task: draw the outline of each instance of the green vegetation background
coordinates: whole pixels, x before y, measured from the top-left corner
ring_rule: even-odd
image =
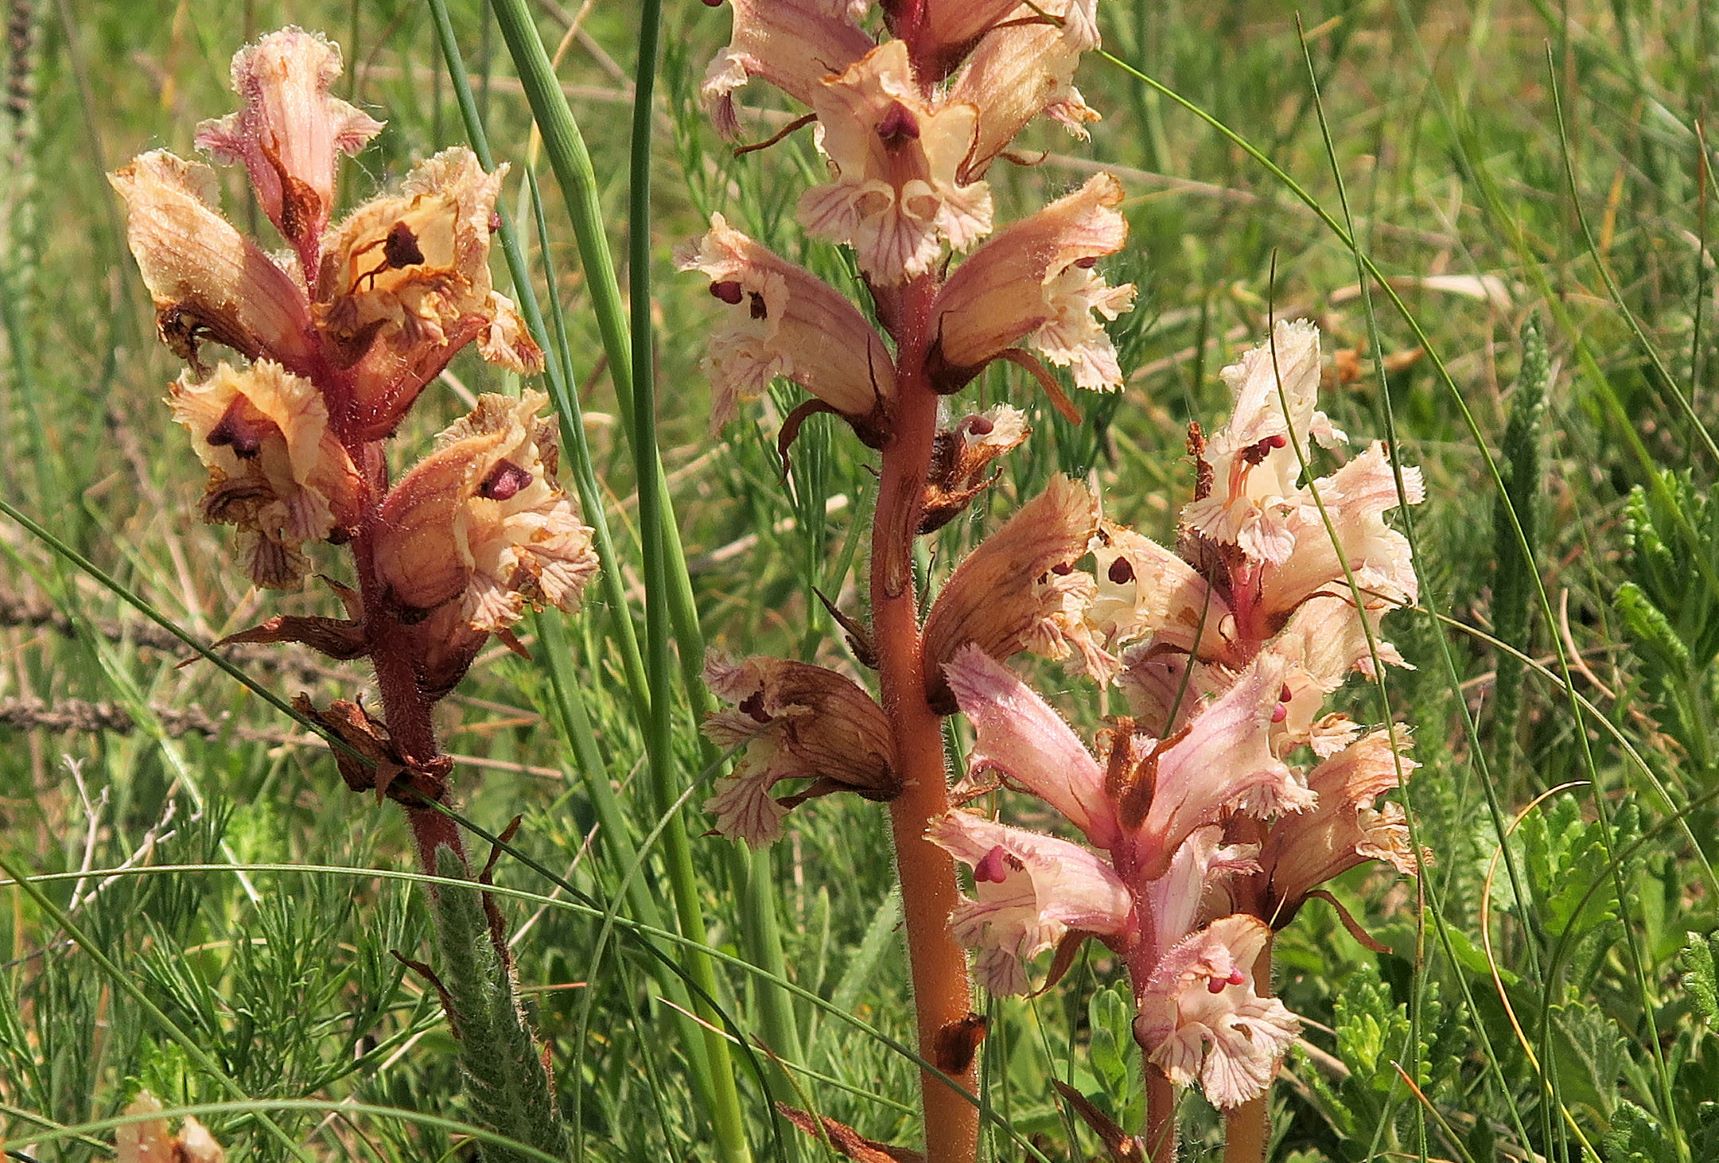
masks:
[[[1427,473],[1428,501],[1412,517],[1426,604],[1387,627],[1417,669],[1389,675],[1388,712],[1414,725],[1420,770],[1407,798],[1434,864],[1422,886],[1357,872],[1336,893],[1391,953],[1372,953],[1315,903],[1280,943],[1278,988],[1310,1024],[1275,1093],[1276,1159],[1719,1159],[1715,983],[1719,511],[1707,494],[1719,466],[1710,111],[1719,101],[1719,14],[1710,3],[1437,3],[1197,4],[1104,0],[1107,58],[1089,57],[1077,80],[1103,118],[1089,146],[1035,129],[1041,165],[993,171],[1001,220],[1020,216],[1102,164],[1122,178],[1133,235],[1116,273],[1141,285],[1141,305],[1116,331],[1130,383],[1121,396],[1079,399],[1088,423],[1069,426],[1014,371],[991,373],[967,398],[1026,406],[1038,431],[981,510],[936,541],[935,573],[1054,471],[1097,472],[1108,513],[1163,537],[1190,486],[1184,427],[1223,415],[1217,372],[1278,317],[1312,316],[1361,375],[1328,390],[1325,407],[1357,439],[1387,436]],[[427,920],[397,813],[344,790],[326,750],[293,721],[164,632],[67,555],[72,550],[203,643],[278,611],[329,612],[328,595],[261,596],[248,588],[224,533],[197,524],[202,472],[159,401],[177,367],[158,344],[104,173],[147,147],[189,153],[196,121],[228,111],[227,58],[251,36],[288,22],[325,31],[346,50],[344,92],[390,124],[343,180],[348,203],[466,134],[428,6],[404,1],[211,4],[12,2],[0,239],[0,862],[0,1146],[38,1160],[109,1158],[112,1118],[141,1083],[171,1105],[217,1104],[204,1118],[237,1159],[290,1157],[259,1120],[266,1114],[311,1158],[463,1158],[453,1049],[432,992],[389,954],[425,955]],[[576,619],[538,622],[529,663],[496,649],[442,713],[468,817],[494,832],[523,812],[517,845],[598,909],[514,858],[499,864],[521,977],[588,1159],[713,1159],[674,994],[637,923],[674,928],[661,831],[686,827],[722,1006],[734,1023],[737,1082],[758,1158],[815,1158],[770,1120],[770,1096],[814,1106],[883,1140],[912,1138],[912,1065],[891,1045],[912,1034],[883,815],[866,803],[818,800],[750,872],[771,884],[792,994],[742,968],[757,910],[735,852],[701,832],[705,760],[684,701],[673,724],[682,811],[667,822],[644,786],[645,737],[627,696],[615,618],[644,621],[633,463],[579,252],[503,40],[477,4],[456,0],[450,15],[493,151],[515,166],[507,196],[540,297],[554,289],[622,582]],[[674,276],[669,255],[715,209],[817,270],[842,275],[841,256],[798,235],[791,209],[817,162],[805,134],[737,162],[699,116],[695,84],[727,33],[727,11],[686,2],[666,10],[653,149],[652,302],[661,453],[704,633],[714,647],[853,665],[815,590],[851,608],[870,456],[819,419],[796,445],[791,487],[778,478],[768,409],[712,438],[698,361],[709,319],[702,281]],[[996,1159],[1090,1159],[1098,1148],[1048,1086],[1063,1079],[1126,1125],[1138,1118],[1138,1068],[1112,966],[1094,957],[1044,998],[993,1004],[984,1076]],[[629,129],[638,6],[546,0],[533,7],[591,152],[609,241],[626,278]],[[326,699],[363,689],[361,672],[277,648],[232,655],[266,689]],[[402,461],[497,375],[462,358],[396,442]],[[1187,1099],[1191,1158],[1216,1139],[1212,1113]],[[243,227],[267,228],[229,172],[227,210]],[[544,234],[520,176],[541,164]],[[771,1011],[799,1043],[764,1046]],[[1369,718],[1385,713],[1376,688],[1352,692]],[[621,811],[593,838],[608,788]]]

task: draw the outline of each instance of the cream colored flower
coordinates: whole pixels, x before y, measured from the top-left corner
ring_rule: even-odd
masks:
[[[269,34],[234,55],[231,69],[232,87],[243,103],[237,112],[199,124],[196,142],[219,161],[244,164],[263,210],[309,268],[314,269],[321,235],[328,223],[334,197],[337,155],[359,153],[384,125],[328,92],[342,71],[340,49],[321,35],[290,27]]]
[[[1212,469],[1212,491],[1185,506],[1181,520],[1189,528],[1220,545],[1235,545],[1251,560],[1280,564],[1287,560],[1297,541],[1288,519],[1300,503],[1296,483],[1312,439],[1327,447],[1347,439],[1315,406],[1320,377],[1319,332],[1311,322],[1278,321],[1268,342],[1247,352],[1239,363],[1223,369],[1222,376],[1233,394],[1234,406],[1228,422],[1208,443],[1202,461]]]
[[[151,1118],[122,1125],[115,1131],[117,1163],[224,1163],[226,1157],[222,1147],[195,1117],[186,1117],[178,1135],[173,1135],[166,1118]],[[127,1116],[155,1115],[163,1109],[159,1101],[147,1091],[142,1091],[124,1111]]]
[[[926,100],[913,76],[905,43],[894,39],[879,46],[838,75],[826,79],[811,100],[821,128],[821,144],[836,174],[831,182],[808,190],[798,206],[801,223],[813,234],[853,246],[860,267],[876,284],[893,285],[931,270],[946,245],[958,252],[967,250],[993,228],[990,188],[983,182],[961,183],[957,172],[971,151],[979,110],[965,102]]]
[[[234,228],[217,209],[218,183],[210,167],[186,161],[164,150],[142,154],[108,177],[127,208],[127,240],[155,304],[160,335],[170,349],[197,368],[199,344],[205,340],[225,345],[251,359],[271,359],[302,375],[315,365],[315,348],[309,304],[298,280]]]
[[[484,359],[523,374],[542,370],[542,355],[511,302],[494,290],[489,264],[490,236],[505,166],[487,175],[471,150],[459,147],[443,151],[413,169],[397,195],[378,197],[362,205],[326,235],[315,288],[315,314],[328,342],[354,378],[349,429],[359,439],[377,439],[390,433],[423,386],[464,346],[475,341]]]
[[[875,46],[872,38],[858,26],[869,4],[864,0],[733,0],[733,30],[729,45],[710,61],[699,94],[708,114],[724,137],[735,138],[740,130],[733,110],[733,93],[753,78],[765,80],[806,106],[811,104],[825,76],[841,73]]]
[[[1258,996],[1252,970],[1271,933],[1257,918],[1237,915],[1219,919],[1166,952],[1141,993],[1134,1034],[1150,1060],[1179,1085],[1199,1082],[1206,1098],[1221,1110],[1233,1109],[1265,1092],[1299,1027],[1298,1019],[1276,998]]]
[[[1094,390],[1120,387],[1121,375],[1115,350],[1097,317],[1110,320],[1131,307],[1135,292],[1132,285],[1109,286],[1092,267],[1093,260],[1120,250],[1127,237],[1127,223],[1116,208],[1122,200],[1122,188],[1110,174],[1098,174],[1079,189],[998,234],[963,262],[940,292],[934,305],[936,345],[932,353],[940,390],[952,392],[1007,349],[1024,342],[1055,365],[1070,368],[1077,386]]]
[[[1058,474],[1039,496],[1028,502],[956,567],[927,616],[923,633],[923,648],[933,705],[946,704],[940,666],[952,660],[960,648],[972,642],[999,661],[1026,649],[1057,661],[1077,654],[1088,672],[1105,673],[1111,664],[1092,641],[1086,618],[1095,591],[1092,578],[1072,565],[1084,555],[1098,523],[1097,500],[1083,483]]]
[[[781,258],[731,226],[717,213],[708,232],[678,255],[679,270],[700,272],[710,279],[711,295],[726,307],[723,324],[711,335],[704,365],[713,386],[712,427],[718,427],[732,417],[737,402],[761,395],[773,377],[794,381],[844,415],[860,420],[875,416],[894,392],[894,361],[871,325],[847,299],[808,271]]]
[[[477,632],[502,632],[514,624],[528,606],[573,610],[597,567],[591,533],[554,479],[558,457],[553,423],[537,417],[547,398],[542,392],[526,392],[519,400],[497,395],[480,396],[476,410],[437,436],[437,449],[402,478],[383,500],[374,552],[376,570],[393,598],[405,611],[426,613],[457,599],[462,623]]]
[[[301,583],[307,568],[301,546],[356,524],[362,483],[344,447],[331,431],[325,403],[311,383],[264,359],[241,370],[221,362],[209,378],[197,383],[187,372],[170,389],[169,401],[175,421],[189,429],[195,451],[210,473],[202,511],[209,522],[237,525],[244,534],[247,572],[258,585],[283,589]]]

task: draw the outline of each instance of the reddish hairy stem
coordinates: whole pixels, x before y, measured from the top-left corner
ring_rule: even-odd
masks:
[[[1147,1106],[1144,1138],[1148,1163],[1174,1163],[1178,1149],[1178,1136],[1176,1118],[1176,1086],[1158,1066],[1148,1063],[1146,1067],[1146,1094]]]
[[[1225,1115],[1225,1163],[1264,1163],[1269,1135],[1269,1107],[1270,1093],[1268,1088],[1266,1092]],[[1273,942],[1269,938],[1253,966],[1255,992],[1262,998],[1270,996]]]
[[[925,837],[927,823],[949,810],[940,720],[926,702],[922,647],[912,568],[912,554],[936,426],[938,402],[924,368],[934,284],[924,277],[903,289],[899,299],[899,364],[890,435],[884,449],[871,552],[872,615],[884,709],[891,725],[897,773],[904,787],[890,808],[916,1009],[919,1053],[929,1062],[954,1067],[945,1075],[923,1069],[921,1081],[927,1163],[971,1163],[977,1158],[978,1112],[970,1096],[976,1089],[976,1061],[944,1062],[945,1029],[953,1033],[970,1013],[971,995],[965,953],[950,934],[949,915],[959,900],[953,859]]]
[[[439,755],[429,702],[419,688],[411,655],[413,635],[391,612],[374,564],[373,551],[381,497],[386,488],[387,472],[379,443],[369,443],[350,450],[367,484],[362,520],[352,545],[365,613],[365,632],[389,736],[401,754],[422,763]],[[470,869],[458,829],[452,819],[430,807],[406,808],[422,872],[437,875],[436,849],[445,846],[458,856],[462,865]]]

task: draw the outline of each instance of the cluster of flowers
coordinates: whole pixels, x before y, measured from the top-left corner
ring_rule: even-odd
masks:
[[[247,575],[261,587],[298,588],[309,570],[305,545],[320,541],[352,546],[360,588],[337,587],[348,618],[276,617],[238,639],[304,642],[337,658],[403,654],[423,701],[432,702],[453,689],[491,633],[505,636],[527,606],[546,603],[571,609],[596,566],[589,532],[556,482],[557,447],[541,393],[481,397],[475,410],[439,435],[436,449],[390,487],[382,447],[419,395],[459,351],[475,342],[484,359],[521,374],[540,371],[543,359],[512,304],[494,290],[487,261],[504,168],[487,174],[469,149],[449,149],[414,168],[398,194],[377,196],[330,225],[339,156],[359,152],[384,126],[329,92],[342,67],[338,48],[320,37],[291,27],[268,35],[234,56],[231,78],[242,108],[198,127],[197,144],[218,161],[242,165],[258,202],[288,246],[273,255],[242,234],[218,211],[215,171],[162,150],[145,153],[110,177],[128,207],[128,241],[154,300],[161,338],[190,367],[170,388],[169,405],[208,472],[204,519],[238,527]],[[202,344],[215,343],[243,357],[240,364],[203,362]],[[359,714],[357,734],[374,750],[381,727]]]
[[[1110,287],[1092,268],[1094,261],[1120,249],[1126,237],[1119,184],[1101,173],[1076,191],[980,245],[945,282],[939,272],[947,252],[969,252],[993,230],[992,198],[984,173],[1032,119],[1051,116],[1084,137],[1083,123],[1097,118],[1070,82],[1081,54],[1099,45],[1091,0],[986,0],[980,3],[882,4],[886,22],[905,36],[877,43],[862,27],[867,0],[734,0],[733,41],[711,64],[701,92],[719,129],[739,133],[732,94],[752,77],[766,80],[809,109],[831,177],[799,200],[799,220],[810,234],[852,247],[886,332],[929,327],[925,363],[939,392],[956,392],[995,358],[1019,358],[1022,343],[1091,390],[1121,385],[1116,353],[1097,318],[1113,319],[1133,303],[1132,286]],[[708,276],[712,295],[730,308],[711,340],[706,366],[715,394],[713,425],[730,419],[737,401],[758,396],[774,376],[793,380],[875,443],[886,433],[899,368],[871,321],[839,291],[714,217],[709,232],[682,256],[682,267]]]

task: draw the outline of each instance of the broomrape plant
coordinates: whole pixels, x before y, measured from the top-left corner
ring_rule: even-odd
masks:
[[[1098,45],[1093,3],[883,3],[886,39],[875,45],[862,24],[869,6],[828,0],[734,4],[732,44],[711,63],[701,94],[720,131],[739,135],[733,92],[757,77],[809,108],[830,178],[802,194],[797,211],[807,233],[851,247],[870,310],[734,229],[720,214],[681,258],[725,309],[706,352],[717,426],[779,376],[813,395],[783,421],[783,458],[807,415],[833,413],[882,458],[870,537],[870,624],[838,614],[859,659],[876,670],[881,698],[826,667],[766,657],[712,663],[709,685],[734,708],[711,716],[706,733],[745,754],[708,804],[719,831],[757,845],[777,838],[788,809],[841,790],[889,805],[923,1057],[945,1076],[922,1075],[926,1159],[961,1161],[978,1155],[974,1084],[983,1021],[973,1014],[964,946],[975,950],[978,982],[996,994],[1027,993],[1029,961],[1054,948],[1053,984],[1088,937],[1109,946],[1134,986],[1136,1039],[1147,1061],[1148,1115],[1143,1141],[1095,1124],[1117,1158],[1175,1157],[1174,1087],[1197,1084],[1229,1117],[1231,1158],[1263,1154],[1266,1093],[1299,1021],[1270,991],[1270,939],[1328,879],[1371,858],[1416,870],[1400,808],[1380,800],[1412,767],[1401,732],[1363,727],[1323,706],[1350,672],[1403,661],[1376,633],[1382,615],[1416,596],[1407,541],[1383,520],[1399,500],[1420,501],[1419,474],[1402,469],[1403,497],[1383,446],[1374,445],[1326,478],[1309,479],[1310,441],[1329,448],[1346,440],[1314,406],[1320,375],[1318,331],[1309,323],[1277,323],[1268,342],[1225,371],[1235,409],[1211,441],[1190,430],[1197,482],[1173,551],[1102,517],[1088,486],[1060,476],[959,563],[920,619],[913,568],[915,543],[955,518],[996,479],[993,462],[1029,438],[1022,412],[1005,405],[955,419],[947,402],[998,359],[1021,366],[1068,412],[1049,364],[1088,390],[1120,389],[1124,376],[1103,324],[1131,307],[1134,288],[1108,285],[1095,264],[1126,244],[1121,185],[1107,173],[996,233],[986,171],[1030,120],[1047,115],[1083,138],[1097,117],[1071,83],[1078,58]],[[1101,687],[1119,685],[1132,713],[1109,720],[1092,750],[1007,663],[1022,652],[1062,661]],[[964,806],[999,785],[1034,795],[1065,818],[1086,844],[1008,825]],[[941,719],[960,712],[977,739],[968,776],[950,796]],[[824,1119],[829,1139],[849,1158],[908,1157]],[[976,897],[959,900],[951,857],[972,868]]]
[[[127,209],[127,238],[153,298],[161,338],[189,367],[169,389],[168,404],[209,474],[202,516],[237,529],[243,566],[256,585],[292,591],[303,586],[315,544],[341,547],[356,584],[325,579],[345,617],[278,615],[221,643],[300,643],[340,660],[367,659],[374,669],[381,714],[349,699],[318,708],[300,695],[297,709],[333,740],[340,773],[350,789],[395,800],[409,817],[422,872],[449,879],[474,880],[461,836],[443,808],[451,801],[452,761],[440,751],[430,715],[493,636],[519,649],[511,630],[528,608],[575,609],[596,567],[591,534],[556,481],[558,451],[542,392],[481,396],[472,412],[440,433],[430,454],[392,481],[385,446],[423,390],[458,352],[475,343],[483,358],[517,374],[540,371],[543,358],[511,303],[493,289],[487,263],[504,167],[487,174],[468,149],[445,150],[413,169],[397,194],[376,196],[331,226],[338,157],[360,151],[383,125],[328,92],[341,70],[339,49],[319,36],[287,27],[237,53],[231,77],[242,108],[199,127],[196,143],[216,160],[243,166],[258,202],[289,247],[277,256],[239,233],[217,209],[214,171],[164,151],[147,152],[110,176]],[[432,891],[443,971],[419,967],[437,987],[454,1030],[475,1112],[499,1132],[542,1151],[566,1154],[551,1081],[518,1003],[504,928],[494,903],[478,892]],[[204,362],[209,343],[230,349],[242,362]]]

